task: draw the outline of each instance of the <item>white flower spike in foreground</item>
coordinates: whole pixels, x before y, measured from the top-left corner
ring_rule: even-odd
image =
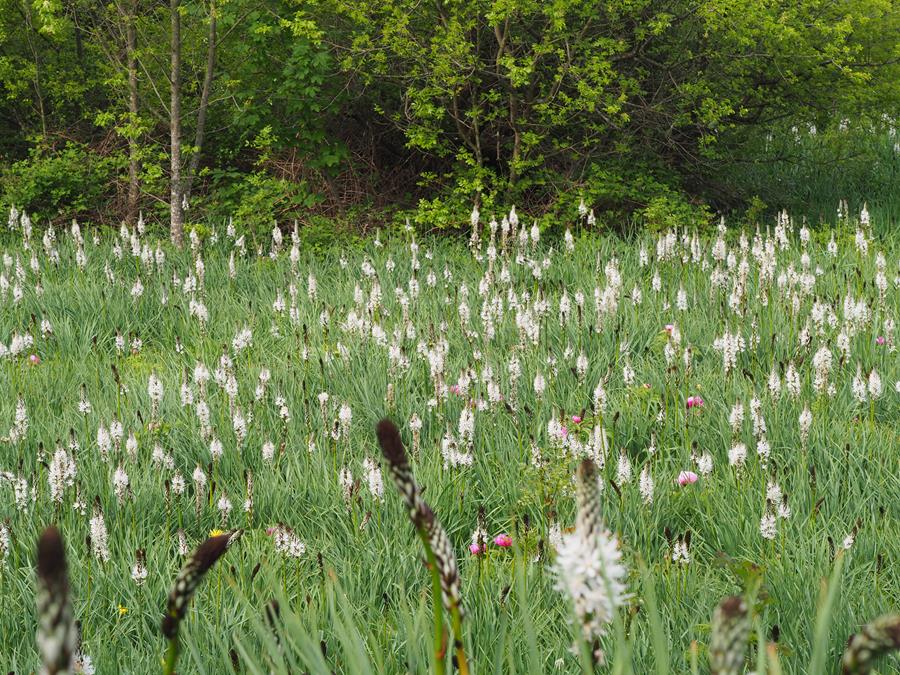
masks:
[[[604,659],[597,643],[605,634],[617,611],[629,597],[626,591],[625,580],[628,571],[622,562],[622,556],[617,538],[606,529],[600,516],[599,491],[594,463],[586,459],[579,465],[577,494],[578,510],[575,531],[564,535],[557,551],[556,568],[558,575],[557,588],[571,598],[585,640],[592,645],[592,657],[600,663]]]

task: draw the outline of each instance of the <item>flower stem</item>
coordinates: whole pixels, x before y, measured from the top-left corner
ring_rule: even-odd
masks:
[[[440,575],[434,553],[429,543],[427,534],[423,528],[418,528],[418,532],[424,546],[432,580],[434,630],[433,645],[435,661],[434,666],[436,675],[445,675],[445,659],[444,632],[442,610],[442,595]]]
[[[451,624],[454,637],[454,642],[457,665],[460,675],[469,675],[469,670],[467,660],[465,654],[462,633],[462,616],[460,611],[458,605],[454,604],[451,609]]]
[[[175,668],[179,653],[178,639],[177,635],[168,641],[168,647],[166,657],[163,668],[163,675],[175,675]]]

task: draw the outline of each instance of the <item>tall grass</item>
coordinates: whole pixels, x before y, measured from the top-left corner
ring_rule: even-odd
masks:
[[[572,477],[580,458],[547,430],[554,419],[583,442],[594,425],[604,425],[609,439],[599,501],[604,521],[621,542],[632,597],[602,643],[610,673],[707,672],[713,610],[725,596],[743,596],[751,625],[745,665],[775,673],[838,672],[847,637],[890,609],[900,589],[890,566],[900,558],[896,503],[900,363],[877,338],[899,310],[897,237],[873,237],[867,255],[855,250],[853,228],[836,232],[838,255],[825,252],[829,234],[814,233],[807,248],[816,285],[793,306],[791,284],[778,285],[777,274],[803,269],[798,234],[778,252],[767,304],[758,301],[758,266],[752,259],[741,315],[729,308],[730,287],[713,287],[712,238],[697,242],[707,266],[690,261],[690,246],[657,263],[656,240],[642,236],[635,243],[586,234],[568,252],[563,241],[542,241],[523,257],[551,261],[539,280],[510,254],[510,281],[500,282],[500,260],[487,286],[505,305],[488,338],[479,290],[488,262],[448,239],[418,241],[419,270],[412,271],[409,232],[367,242],[364,249],[290,258],[290,236],[272,259],[263,240],[243,253],[223,230],[201,244],[206,289],[196,293],[211,315],[204,327],[188,312],[189,297],[172,282],[197,271],[195,255],[168,249],[161,270],[130,256],[130,242],[105,232],[96,246],[87,234],[85,269],[76,266],[73,238],[57,232],[58,265],[49,260],[37,233],[28,249],[11,239],[0,317],[0,343],[29,331],[35,344],[19,354],[0,358],[0,436],[9,437],[21,396],[29,422],[22,439],[0,441],[0,470],[28,482],[24,509],[16,508],[14,479],[0,478],[0,522],[8,523],[10,542],[0,568],[0,668],[20,673],[39,669],[32,548],[45,527],[54,522],[65,539],[73,614],[81,623],[81,647],[101,673],[161,670],[167,646],[158,626],[175,573],[192,550],[218,530],[246,529],[239,544],[209,572],[179,626],[180,672],[422,672],[433,668],[435,590],[408,515],[396,493],[373,490],[363,461],[379,457],[374,426],[385,414],[397,421],[410,448],[410,466],[456,555],[466,613],[460,637],[472,673],[578,672],[570,608],[555,586],[553,533],[575,523]],[[240,441],[226,391],[211,380],[206,384],[211,426],[224,448],[214,463],[194,406],[181,406],[179,388],[200,360],[214,371],[224,350],[231,358],[247,433]],[[440,441],[474,399],[473,465],[446,468]],[[435,406],[430,365],[416,347],[430,348],[446,337],[445,384],[457,384],[464,369],[476,372],[466,395],[450,393]],[[779,483],[792,512],[770,541],[759,534],[769,482]],[[521,339],[509,290],[524,308],[542,296],[549,303],[537,344]],[[388,347],[406,315],[395,288],[408,290],[414,275],[421,291],[406,314],[416,336],[398,338],[410,367],[393,366]],[[848,292],[869,308],[842,362],[836,345]],[[812,356],[822,343],[835,350],[832,396],[813,392]],[[58,448],[69,448],[78,472],[54,502],[48,481]],[[593,290],[609,286],[615,257],[622,282],[616,314],[597,319]],[[799,341],[816,300],[830,305],[838,320],[804,348]],[[727,330],[739,331],[750,345],[727,374],[713,342]],[[783,377],[789,361],[800,371],[801,393],[772,398],[765,385],[773,364]],[[761,400],[771,452],[768,463],[758,459],[747,406],[754,396]],[[852,395],[857,366],[880,373],[885,393],[870,405]],[[105,517],[110,557],[105,563],[92,554],[90,520],[95,497]],[[674,323],[693,356],[690,369],[666,362],[667,324]],[[102,459],[96,432],[116,419],[125,427],[121,449]],[[712,473],[682,487],[675,479],[706,451],[714,460]],[[306,545],[299,558],[287,553],[267,531],[281,523]],[[581,290],[587,307],[559,322],[559,301]],[[488,549],[475,556],[468,549],[483,509]],[[877,252],[884,252],[889,288],[882,301],[875,285]],[[154,422],[147,385],[154,373],[165,390]],[[729,466],[729,449],[737,438],[749,446],[744,467]],[[364,259],[376,270],[382,300],[366,314],[375,279],[362,272]],[[505,399],[492,405],[483,374],[489,365]],[[655,482],[652,503],[646,503],[637,480],[647,466]],[[731,430],[729,411],[740,400],[748,417],[737,434]],[[138,548],[145,551],[146,578],[138,584],[132,574]],[[803,443],[797,419],[808,405],[814,421]],[[139,349],[116,350],[116,333],[143,341]],[[118,499],[112,479],[121,465],[130,485]],[[346,325],[351,308],[370,323],[364,333]],[[418,451],[412,451],[409,419],[422,419]],[[741,253],[737,231],[727,238],[737,274]],[[199,464],[209,480],[199,497],[191,475]],[[689,545],[689,563],[672,561],[676,541]],[[469,326],[459,320],[463,284],[468,288]],[[507,365],[516,353],[523,375],[512,386]],[[237,350],[231,342],[247,326],[253,344]],[[17,255],[22,265],[21,300],[13,300]],[[272,375],[259,401],[254,393],[263,367]],[[252,511],[244,511],[248,470],[253,477]],[[595,414],[593,398],[602,382],[606,405]],[[702,395],[704,407],[687,411],[686,396]],[[290,283],[298,287],[296,316],[290,318]],[[630,481],[619,475],[622,455],[632,464]],[[233,507],[224,519],[217,505],[226,494]],[[513,539],[509,548],[490,543],[501,532]],[[679,287],[688,299],[686,311],[674,307]],[[538,373],[547,381],[541,397],[532,386]],[[174,490],[176,471],[187,481],[183,495]],[[132,430],[138,443],[133,458],[125,445]],[[641,305],[628,299],[634,285],[643,291]],[[575,362],[582,350],[588,362],[582,377]],[[83,386],[92,411],[78,411]],[[318,280],[315,298],[308,295],[308,275]],[[385,341],[372,337],[372,322],[384,329]],[[274,444],[271,462],[262,453],[267,440]],[[341,468],[349,468],[353,480],[341,485]],[[342,432],[342,405],[353,411]],[[625,383],[624,366],[634,369],[634,383]],[[638,265],[643,244],[652,262]],[[288,308],[272,310],[280,292]],[[153,457],[156,444],[171,461]],[[329,393],[322,415],[318,393]],[[130,294],[139,277],[144,294]],[[40,273],[28,264],[34,250]],[[40,335],[45,318],[53,334]]]
[[[738,186],[744,196],[757,195],[765,201],[770,210],[786,208],[797,218],[806,217],[812,225],[835,225],[838,200],[847,200],[853,212],[858,212],[867,202],[877,228],[884,233],[892,232],[900,222],[900,200],[896,188],[900,175],[900,136],[892,125],[882,120],[870,121],[862,120],[848,120],[845,126],[836,120],[827,126],[818,128],[812,126],[783,128],[776,126],[765,136],[755,137],[748,142],[730,171],[726,181]]]

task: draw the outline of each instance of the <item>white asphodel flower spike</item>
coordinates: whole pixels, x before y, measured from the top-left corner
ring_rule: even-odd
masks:
[[[627,569],[622,562],[622,555],[617,538],[606,529],[600,516],[599,488],[595,466],[590,460],[584,460],[579,467],[577,496],[578,506],[577,521],[574,531],[562,536],[557,548],[556,568],[558,589],[570,598],[584,638],[589,644],[604,636],[617,611],[629,598],[625,584]],[[594,658],[602,661],[602,653],[594,653]]]

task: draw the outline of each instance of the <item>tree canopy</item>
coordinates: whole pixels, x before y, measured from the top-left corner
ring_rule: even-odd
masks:
[[[249,223],[295,216],[319,203],[333,208],[383,199],[416,206],[418,218],[441,226],[459,204],[525,203],[539,207],[584,197],[600,210],[626,211],[647,206],[655,194],[720,207],[744,203],[754,195],[739,168],[758,160],[763,139],[800,127],[823,130],[862,125],[892,130],[900,99],[900,11],[895,0],[803,0],[789,4],[760,0],[465,0],[181,0],[173,2],[138,0],[1,0],[0,5],[0,148],[2,201],[53,219],[85,213],[102,220],[134,219],[137,208],[168,218],[173,172],[190,214],[235,215]],[[171,161],[176,120],[181,147],[175,162]],[[173,77],[172,54],[178,43],[180,77]],[[173,107],[172,82],[180,81],[180,105]],[[181,34],[172,39],[175,11]]]

